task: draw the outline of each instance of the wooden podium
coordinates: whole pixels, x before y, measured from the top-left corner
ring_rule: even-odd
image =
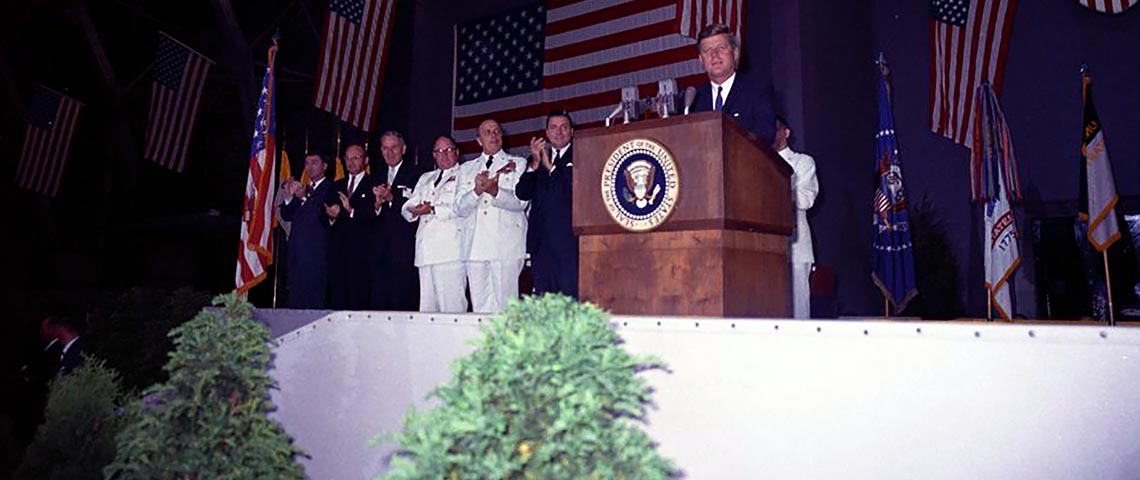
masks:
[[[787,238],[794,232],[795,221],[790,185],[791,167],[772,150],[719,112],[707,112],[581,131],[574,138],[573,226],[580,239],[579,297],[619,314],[658,315],[789,317],[790,313],[790,279]],[[671,215],[652,231],[643,232],[629,231],[613,220],[603,200],[603,168],[618,146],[635,139],[650,139],[664,146],[672,155],[677,167],[679,190]]]

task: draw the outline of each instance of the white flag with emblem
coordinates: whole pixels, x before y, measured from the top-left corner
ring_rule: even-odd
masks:
[[[1009,284],[1010,278],[1020,262],[1020,257],[1016,224],[1007,196],[1003,179],[998,175],[998,193],[987,202],[985,207],[986,243],[985,267],[986,273],[986,285],[993,306],[1002,320],[1009,320],[1013,313]]]

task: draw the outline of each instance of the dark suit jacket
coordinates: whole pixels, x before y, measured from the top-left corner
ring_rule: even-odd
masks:
[[[557,161],[552,175],[540,164],[538,169],[533,172],[527,172],[522,175],[516,187],[516,194],[519,199],[531,201],[527,238],[528,251],[534,256],[546,247],[564,251],[577,248],[577,240],[572,230],[572,212],[573,146],[571,145],[564,156]]]
[[[389,263],[413,265],[415,256],[415,236],[418,224],[406,221],[401,214],[402,209],[424,171],[420,167],[406,160],[401,164],[392,186],[393,201],[383,204],[374,229],[377,239],[373,246],[376,250],[382,263]],[[387,165],[382,163],[383,166],[377,169],[374,181],[379,185],[387,182]]]
[[[86,341],[83,336],[79,336],[75,340],[63,355],[60,361],[59,366],[60,374],[68,374],[82,363],[85,354],[87,350]]]
[[[724,99],[723,112],[743,128],[759,137],[764,144],[770,145],[775,135],[775,117],[772,88],[770,84],[750,75],[737,71],[729,96]],[[715,95],[709,82],[704,80],[697,88],[697,96],[691,109],[694,112],[712,111]]]
[[[373,178],[365,172],[349,201],[353,210],[351,217],[344,207],[335,221],[330,226],[331,234],[329,259],[331,309],[367,309],[371,286],[369,262],[373,225],[376,217],[374,207]],[[350,177],[346,177],[334,183],[330,196],[326,203],[340,204],[337,193],[346,193]]]
[[[281,209],[282,219],[292,222],[288,243],[287,263],[288,275],[289,307],[304,309],[326,309],[326,294],[328,270],[329,234],[329,226],[325,210],[325,204],[332,190],[332,179],[326,178],[312,191],[304,202],[295,198]]]

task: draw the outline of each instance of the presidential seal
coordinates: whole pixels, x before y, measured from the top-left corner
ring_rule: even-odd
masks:
[[[676,164],[670,152],[658,142],[647,139],[634,139],[621,144],[610,154],[603,169],[601,184],[603,201],[610,216],[625,229],[639,232],[652,230],[664,222],[675,207],[679,190],[679,178]]]

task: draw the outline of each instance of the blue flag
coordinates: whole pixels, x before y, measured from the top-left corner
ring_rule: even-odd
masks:
[[[890,87],[885,72],[879,81],[879,117],[877,137],[877,154],[876,167],[877,179],[873,205],[873,225],[875,230],[872,255],[873,267],[872,278],[896,313],[901,311],[916,294],[913,251],[901,162],[899,158],[890,100]]]

